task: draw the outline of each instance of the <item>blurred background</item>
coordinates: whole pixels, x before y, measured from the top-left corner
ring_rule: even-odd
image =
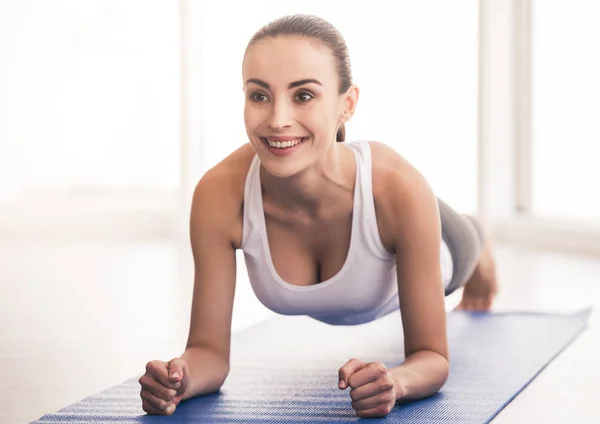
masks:
[[[189,208],[193,188],[204,173],[247,140],[244,127],[241,67],[243,53],[252,34],[268,21],[289,13],[312,13],[331,21],[343,34],[349,47],[355,82],[362,91],[356,114],[347,126],[347,139],[377,139],[389,144],[419,168],[439,196],[461,212],[481,215],[489,223],[497,243],[499,267],[507,288],[499,297],[498,308],[550,309],[578,307],[600,294],[597,275],[600,270],[600,167],[597,163],[600,141],[600,60],[598,54],[600,4],[592,0],[557,2],[538,0],[305,1],[97,0],[0,0],[0,341],[0,421],[27,422],[142,372],[147,361],[181,355],[187,337],[193,268],[188,237]],[[254,298],[240,255],[233,324],[235,332],[273,315]]]

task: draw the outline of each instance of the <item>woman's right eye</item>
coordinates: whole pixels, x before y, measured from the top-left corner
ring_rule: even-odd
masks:
[[[255,102],[263,102],[267,100],[268,98],[262,93],[256,92],[251,94],[250,99]]]

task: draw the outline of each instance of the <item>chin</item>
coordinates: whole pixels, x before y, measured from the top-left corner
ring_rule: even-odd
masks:
[[[259,146],[253,146],[260,159],[262,165],[268,173],[274,177],[283,179],[291,177],[299,173],[308,166],[306,156],[302,154],[304,146],[299,146],[286,153],[279,153],[275,154],[267,147],[265,143],[261,142]]]
[[[275,161],[268,160],[261,160],[262,165],[265,169],[267,173],[276,178],[283,179],[292,177],[297,174],[301,172],[303,168],[293,163],[284,164],[280,162],[278,163],[272,163]]]

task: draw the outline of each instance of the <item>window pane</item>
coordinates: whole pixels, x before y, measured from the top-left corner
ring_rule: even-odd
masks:
[[[600,127],[597,122],[600,109],[600,62],[598,58],[598,41],[600,37],[600,3],[589,0],[572,0],[567,2],[536,1],[533,6],[532,58],[532,135],[533,139],[532,182],[532,211],[539,216],[600,222],[600,198],[596,194],[596,186],[600,180],[600,167],[597,162],[600,151]]]
[[[327,19],[341,31],[347,42],[352,60],[354,80],[361,90],[357,112],[347,126],[347,140],[366,139],[384,141],[412,162],[427,178],[437,194],[460,211],[475,212],[477,201],[477,145],[477,1],[449,2],[445,0],[348,2],[344,1],[291,1],[271,0],[256,2],[235,2],[231,1],[206,2],[202,23],[207,41],[203,48],[205,80],[205,165],[212,166],[234,149],[247,141],[243,118],[243,101],[241,67],[244,50],[253,33],[272,19],[292,13],[312,13]]]
[[[159,188],[175,188],[179,180],[180,113],[179,106],[179,28],[178,1],[121,0],[21,0],[0,2],[0,115],[0,176],[4,182],[0,189],[0,196],[21,189],[62,189],[74,187],[139,186]]]

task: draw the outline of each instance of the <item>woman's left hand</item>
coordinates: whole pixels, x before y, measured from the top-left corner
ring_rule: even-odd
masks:
[[[365,363],[357,359],[353,358],[344,365],[339,371],[339,388],[343,390],[351,386],[350,396],[352,400],[352,406],[358,416],[363,417],[383,417],[390,413],[396,402],[397,390],[391,377],[385,365],[379,362]]]

